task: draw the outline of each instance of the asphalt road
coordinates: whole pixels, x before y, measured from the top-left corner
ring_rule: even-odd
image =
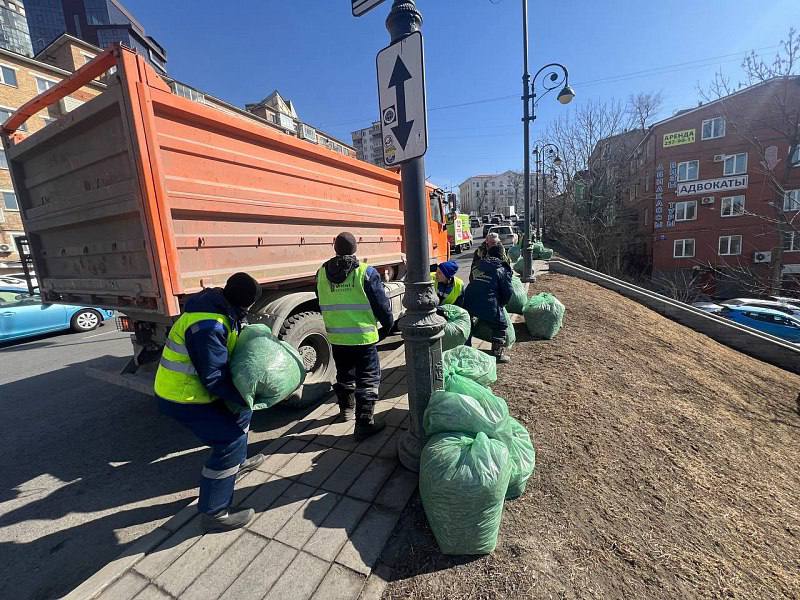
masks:
[[[207,450],[179,425],[158,413],[153,398],[86,377],[85,367],[121,368],[132,349],[127,334],[117,332],[111,322],[88,334],[61,333],[0,346],[0,421],[3,431],[0,441],[0,598],[45,599],[61,597],[121,553],[133,541],[159,526],[194,498],[199,475]],[[270,430],[303,414],[279,407],[256,413],[249,438],[251,455],[265,445]],[[462,266],[458,274],[467,280],[472,251],[454,257]],[[399,337],[385,341],[386,348],[398,347]]]

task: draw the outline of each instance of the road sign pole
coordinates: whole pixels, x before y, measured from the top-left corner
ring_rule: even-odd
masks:
[[[442,356],[441,340],[445,322],[435,311],[438,302],[430,277],[430,264],[427,203],[424,158],[418,157],[403,163],[401,169],[401,191],[403,199],[407,265],[406,289],[404,299],[406,313],[400,321],[400,327],[404,338],[410,415],[408,431],[398,441],[398,453],[401,463],[410,470],[418,471],[424,436],[422,418],[432,392],[443,387]],[[394,43],[420,30],[422,18],[413,0],[394,0],[386,25]]]

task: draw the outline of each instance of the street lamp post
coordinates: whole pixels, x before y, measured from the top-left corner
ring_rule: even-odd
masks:
[[[552,165],[556,167],[562,165],[561,153],[559,147],[553,143],[536,144],[533,151],[535,168],[535,206],[537,230],[537,238],[541,240],[544,234],[544,202],[540,200],[541,193],[540,189],[545,187],[543,179],[544,163],[546,156],[552,158]]]
[[[566,105],[576,96],[569,84],[569,76],[566,67],[558,63],[551,63],[544,66],[531,78],[528,65],[528,0],[522,0],[523,20],[523,93],[524,167],[525,238],[526,242],[523,252],[524,265],[522,277],[522,281],[536,281],[533,272],[533,255],[531,231],[530,166],[530,123],[536,119],[536,106],[538,102],[535,90],[536,81],[540,74],[548,70],[542,86],[545,90],[541,97],[555,89],[561,87],[557,97],[558,101]],[[540,227],[537,220],[537,232]]]
[[[399,324],[404,339],[410,415],[408,431],[398,441],[398,456],[401,463],[410,470],[417,471],[424,440],[422,419],[432,392],[443,387],[442,357],[441,339],[446,321],[435,312],[438,301],[430,277],[430,260],[424,159],[420,157],[403,163],[401,169],[401,191],[404,207],[405,250],[407,261],[406,289],[403,301],[406,311]],[[422,17],[413,0],[395,0],[386,21],[386,27],[394,43],[421,29]]]

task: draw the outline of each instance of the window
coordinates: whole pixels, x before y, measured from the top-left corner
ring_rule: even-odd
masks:
[[[741,216],[744,212],[745,196],[741,195],[728,197],[721,197],[721,216],[724,217]]]
[[[57,82],[50,80],[38,76],[34,76],[35,82],[36,82],[37,92],[40,94],[53,87]]]
[[[4,149],[0,147],[0,169],[8,169],[8,165],[7,160]]]
[[[724,170],[723,174],[726,176],[741,174],[745,173],[747,170],[747,153],[740,153],[738,154],[726,156],[724,160]]]
[[[678,163],[678,181],[680,182],[696,180],[699,176],[699,160],[692,160],[694,161],[689,161]]]
[[[786,190],[784,197],[783,210],[787,212],[790,211],[796,211],[800,210],[800,190]]]
[[[783,250],[787,252],[800,252],[800,232],[790,231],[788,232],[784,232],[783,245]]]
[[[16,87],[18,84],[15,70],[9,67],[4,66],[0,66],[0,83]]]
[[[702,121],[702,140],[720,138],[725,136],[725,119],[722,117],[718,117]]]
[[[691,201],[687,201],[677,202],[675,205],[675,221],[684,221],[695,220],[697,215],[697,203],[696,199]]]
[[[720,236],[719,241],[719,256],[732,255],[741,255],[742,235],[731,235],[729,236]]]
[[[5,122],[11,115],[14,111],[10,109],[0,108],[0,124]],[[19,131],[27,131],[27,126],[28,125],[24,124],[19,127]]]
[[[694,257],[695,251],[695,239],[681,239],[674,241],[673,254],[673,258],[687,258]]]
[[[794,167],[800,167],[800,144],[796,145],[793,150],[794,151],[790,151],[790,165]]]
[[[19,210],[16,196],[14,192],[2,191],[3,200],[3,204],[6,209],[15,211]]]

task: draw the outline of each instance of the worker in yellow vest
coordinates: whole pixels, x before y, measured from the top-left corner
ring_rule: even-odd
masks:
[[[438,265],[436,272],[431,274],[431,279],[434,284],[434,288],[439,299],[439,305],[450,304],[461,306],[463,301],[463,296],[464,284],[463,280],[456,276],[458,269],[458,264],[454,261],[446,261]]]
[[[391,305],[377,269],[360,262],[356,256],[357,242],[352,233],[342,232],[335,239],[334,248],[337,255],[322,265],[317,274],[317,295],[328,339],[331,343],[337,374],[334,388],[340,408],[339,421],[355,420],[354,437],[360,441],[382,430],[386,424],[374,420],[374,408],[379,396],[381,370],[376,343],[390,331],[394,323]]]
[[[229,359],[245,319],[246,311],[260,297],[260,285],[247,273],[236,273],[229,278],[224,288],[208,288],[190,297],[185,304],[185,310],[169,332],[155,379],[155,392],[162,413],[175,419],[188,428],[204,444],[210,446],[211,452],[202,470],[198,506],[203,528],[208,532],[233,530],[247,525],[254,517],[253,509],[230,511],[236,475],[255,469],[265,460],[261,453],[247,459],[247,440],[252,412],[233,384],[229,368]]]

